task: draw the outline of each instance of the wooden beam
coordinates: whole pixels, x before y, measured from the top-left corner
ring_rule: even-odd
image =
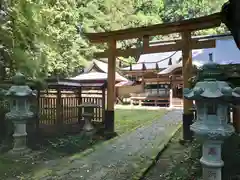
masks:
[[[183,88],[190,88],[190,85],[188,81],[192,76],[192,49],[191,32],[186,32],[182,33],[182,39],[183,43],[182,50],[182,61],[183,66],[182,70],[183,80]],[[193,102],[192,100],[188,100],[184,98],[183,103],[183,139],[186,140],[191,140],[193,135],[190,130],[190,126],[192,123],[193,119],[191,110],[190,110],[193,106]]]
[[[115,95],[115,80],[116,62],[116,54],[115,56],[116,50],[116,40],[112,40],[108,42],[109,51],[110,49],[108,56],[108,74],[107,93],[107,110],[105,116],[106,116],[105,123],[105,127],[107,132],[109,133],[113,133],[114,131],[114,113]]]
[[[121,57],[128,57],[132,56],[133,57],[139,54],[139,53],[144,54],[156,53],[165,52],[178,51],[182,50],[183,46],[183,45],[182,41],[177,41],[176,43],[168,44],[164,45],[150,46],[147,48],[142,48],[144,49],[138,48],[132,48],[124,50],[122,49],[117,49],[116,52],[116,56]],[[196,40],[192,40],[192,45],[193,49],[213,48],[216,47],[216,41],[214,40],[204,40],[200,41]],[[108,51],[110,50],[105,50],[107,51],[95,53],[95,58],[104,58],[108,57]]]
[[[183,64],[182,72],[183,76],[183,80],[184,88],[190,88],[188,81],[192,76],[192,50],[191,37],[191,33],[189,32],[184,32],[183,34],[182,32],[182,37],[184,45],[182,51],[183,61],[182,65]],[[192,104],[193,105],[191,100],[188,100],[184,99],[184,113],[188,114],[189,112],[190,114],[190,108],[192,108]]]
[[[240,106],[237,106],[233,108],[233,125],[235,129],[235,131],[238,135],[240,132]]]
[[[163,82],[166,83],[164,82],[170,83],[170,78],[168,77],[160,77],[162,78],[158,77],[160,78],[144,78],[144,79],[146,83],[149,82],[158,82],[159,83]]]
[[[143,49],[145,50],[149,48],[149,36],[143,36]]]
[[[145,27],[133,28],[109,32],[95,33],[85,33],[85,35],[91,42],[96,43],[100,43],[107,42],[111,39],[113,38],[117,40],[121,40],[137,38],[141,38],[144,36],[152,36],[170,34],[179,32],[190,31],[188,32],[193,31],[212,28],[220,26],[221,22],[221,15],[220,13],[216,13],[211,15],[198,18],[197,18],[186,20],[170,23],[159,24]]]
[[[109,50],[108,65],[108,81],[107,92],[108,96],[107,101],[107,109],[110,110],[114,110],[114,96],[115,78],[116,60],[115,52],[116,48],[116,42],[117,41],[113,40],[109,42]]]
[[[123,71],[122,69],[122,72],[126,75],[131,75],[135,76],[141,74],[145,74],[149,72],[152,72],[157,74],[159,71],[164,70],[161,68],[158,69],[160,70],[152,69],[147,69],[143,71],[144,70],[134,70],[130,71],[132,70],[129,70],[125,71],[127,70]]]

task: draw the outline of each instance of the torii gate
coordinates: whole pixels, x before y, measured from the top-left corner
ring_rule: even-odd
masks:
[[[114,134],[114,95],[116,60],[116,56],[133,56],[139,53],[145,54],[181,50],[182,52],[183,72],[183,80],[184,88],[189,88],[188,79],[192,77],[192,49],[215,48],[215,40],[209,40],[201,41],[198,39],[191,39],[191,32],[199,30],[212,28],[220,26],[221,22],[221,17],[220,13],[216,13],[211,15],[203,17],[171,23],[160,24],[144,27],[126,29],[108,32],[96,33],[86,33],[85,36],[93,43],[108,43],[108,49],[104,52],[95,54],[99,57],[108,57],[108,74],[107,97],[107,108],[105,117],[105,130],[109,135]],[[193,104],[192,101],[184,99],[183,126],[183,140],[191,140],[192,136],[190,129],[191,124],[193,119],[193,114],[190,110]],[[173,33],[181,33],[182,39],[174,44],[166,45],[153,46],[149,46],[149,37],[151,36],[171,34]],[[132,48],[127,50],[117,49],[116,44],[117,41],[122,40],[132,39],[135,38],[143,38],[143,49]]]

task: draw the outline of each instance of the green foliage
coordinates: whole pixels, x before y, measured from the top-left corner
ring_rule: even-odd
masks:
[[[211,14],[212,13],[218,12],[221,10],[221,6],[223,5],[226,0],[213,1],[209,2],[208,0],[164,0],[164,11],[161,15],[165,22],[166,21],[176,21],[180,20],[193,18]]]
[[[2,113],[3,115],[8,109],[8,104],[6,100],[4,98],[5,91],[4,90],[0,88],[0,117]]]
[[[240,80],[239,82],[240,76],[240,66],[237,64],[229,64],[225,65],[217,65],[217,68],[220,73],[220,75],[217,79],[219,80],[228,82],[229,84],[232,88],[240,86]],[[197,69],[195,66],[194,71],[194,73],[192,73],[196,75],[191,78],[190,78],[188,82],[190,83],[192,89],[194,87],[197,82],[203,79],[202,75],[203,69],[202,67]]]
[[[212,14],[221,11],[221,9],[222,5],[227,1],[225,0],[212,1],[206,0],[164,0],[164,10],[160,15],[164,21],[164,22],[175,21],[186,19],[194,18]],[[225,26],[220,26],[220,27],[212,29],[203,30],[198,32],[194,33],[198,35],[201,34],[215,34],[225,32],[226,30]]]
[[[60,0],[42,0],[38,1],[32,0],[16,0],[8,1],[1,1],[0,25],[0,80],[8,78],[12,76],[16,70],[20,70],[26,75],[31,78],[44,78],[47,76],[54,76],[58,75],[65,76],[69,76],[79,73],[82,68],[87,65],[88,61],[92,59],[93,53],[99,49],[105,49],[105,45],[91,46],[87,40],[81,32],[98,32],[129,28],[130,27],[146,26],[152,24],[173,21],[205,15],[219,11],[221,6],[225,0],[214,2],[210,2],[206,0],[200,0],[196,1],[192,0],[120,0],[94,0],[90,1],[84,0],[68,0],[64,1]],[[134,38],[133,40],[123,41],[118,45],[123,48],[127,48],[140,45],[140,41]],[[197,32],[203,34],[210,33],[215,34],[226,30],[223,27],[213,30]]]

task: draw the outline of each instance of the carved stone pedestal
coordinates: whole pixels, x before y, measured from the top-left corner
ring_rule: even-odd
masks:
[[[99,106],[95,104],[91,104],[87,103],[85,104],[81,104],[79,107],[83,109],[83,115],[82,115],[85,122],[84,123],[83,130],[86,135],[90,136],[94,135],[96,131],[94,127],[91,122],[94,116],[94,108],[100,107]]]
[[[24,122],[14,122],[15,130],[13,135],[14,141],[13,149],[9,151],[9,154],[18,155],[25,155],[31,151],[27,146],[26,139],[27,135],[26,130],[26,123]]]
[[[91,136],[94,134],[95,134],[95,129],[92,124],[91,121],[93,117],[93,115],[88,113],[84,113],[83,116],[83,117],[85,121],[83,129],[86,135]]]
[[[224,141],[207,141],[203,143],[203,155],[201,159],[200,160],[201,163],[203,168],[203,179],[206,180],[211,180],[209,179],[216,180],[220,180],[222,176],[221,175],[221,168],[223,167],[224,163],[221,158],[221,146],[223,142]]]

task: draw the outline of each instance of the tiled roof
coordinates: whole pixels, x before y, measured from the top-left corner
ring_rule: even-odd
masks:
[[[240,64],[240,52],[235,43],[232,37],[228,38],[227,37],[220,39],[216,40],[216,48],[203,49],[199,50],[202,52],[198,54],[198,55],[194,57],[194,60],[198,61],[202,64],[205,64],[208,60],[209,62],[209,54],[212,53],[213,53],[213,61],[219,64],[231,64],[229,63],[236,64]]]
[[[108,68],[108,64],[102,61],[106,61],[106,59],[96,60],[95,58],[92,62],[92,64],[84,70],[84,73],[79,75],[73,78],[80,78],[81,80],[85,79],[86,80],[90,80],[99,79],[97,80],[107,79]],[[118,73],[120,72],[116,72],[115,77],[116,75],[116,81],[127,81],[129,80]],[[99,68],[100,72],[89,72],[94,66],[98,66],[96,67]]]
[[[158,73],[158,74],[163,75],[163,74],[167,74],[178,68],[182,67],[182,61],[181,63],[175,64],[174,64],[163,70]]]
[[[158,74],[160,75],[169,74],[170,73],[176,69],[182,67],[182,62],[179,62],[181,63],[171,65],[165,69],[159,72]],[[201,65],[198,61],[194,61],[192,62],[193,64],[194,65],[198,67],[202,65],[202,63]]]
[[[117,87],[126,86],[130,86],[134,84],[134,82],[129,80],[130,81],[122,81],[116,84],[115,86]]]
[[[87,73],[84,73],[72,78],[69,79],[76,80],[80,80],[78,81],[83,80],[107,80],[107,73],[97,72],[91,72]],[[116,81],[128,81],[127,79],[123,77],[116,73]]]
[[[199,66],[200,66],[204,64],[209,61],[209,54],[212,53],[213,55],[213,61],[219,64],[240,64],[240,52],[236,46],[234,40],[231,38],[224,38],[220,40],[217,40],[216,43],[216,48],[203,49],[199,50],[193,50],[193,52],[196,51],[194,52],[198,51],[198,54],[195,54],[195,56],[193,56],[193,64]],[[182,67],[182,63],[178,63],[180,64],[175,64],[170,66],[164,70],[159,73],[160,74],[167,74],[171,72],[175,69],[179,67]]]
[[[181,56],[181,52],[180,51],[178,52],[171,52],[161,53],[147,54],[141,55],[137,63],[132,65],[132,70],[141,70],[142,68],[142,63],[144,63],[146,67],[146,69],[155,69],[156,67],[156,63],[157,63],[159,68],[161,69],[169,67],[168,66],[169,58],[172,58],[172,63],[175,64],[178,62]],[[130,70],[130,67],[125,67],[127,68],[122,68],[122,70]]]
[[[236,46],[236,45],[232,37],[233,36],[227,36],[223,37],[214,38],[212,39],[216,39],[216,48],[193,50],[192,52],[194,64],[205,64],[208,60],[209,62],[209,54],[213,52],[213,58],[214,62],[221,64],[227,64],[231,63],[236,64],[240,64],[240,52]],[[142,67],[142,63],[144,63],[146,67],[146,69],[155,69],[156,67],[156,63],[158,63],[159,68],[167,68],[169,67],[168,62],[169,62],[169,58],[172,58],[172,65],[175,65],[179,63],[179,61],[182,57],[182,52],[180,51],[176,51],[178,52],[169,52],[161,53],[147,54],[141,55],[137,63],[132,65],[132,70],[141,70]],[[124,67],[126,68],[122,68],[122,70],[130,70],[130,67]]]
[[[94,59],[90,65],[84,69],[84,73],[89,73],[87,72],[91,71],[94,66],[97,66],[101,72],[105,72],[106,74],[107,70],[107,66],[108,67],[107,63],[105,63],[99,60]]]

